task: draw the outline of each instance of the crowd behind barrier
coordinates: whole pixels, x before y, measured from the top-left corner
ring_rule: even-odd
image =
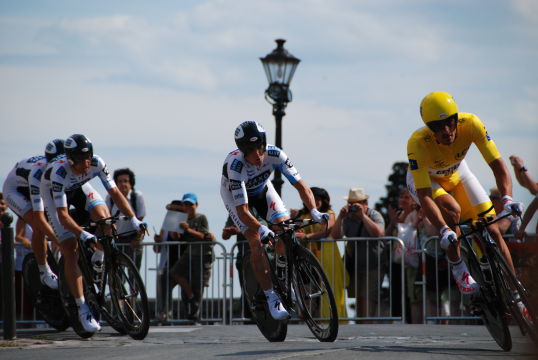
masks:
[[[471,315],[467,309],[468,298],[460,294],[452,280],[436,237],[431,237],[422,244],[422,248],[412,251],[421,257],[420,277],[411,284],[420,299],[422,312],[421,322],[445,324],[450,323],[480,323],[479,318]],[[241,243],[234,244],[228,252],[222,242],[213,241],[214,260],[211,265],[211,275],[209,281],[199,285],[205,288],[200,310],[200,324],[239,324],[251,321],[241,293],[237,271],[234,267],[238,247]],[[349,274],[345,271],[342,279],[335,279],[334,270],[328,280],[333,284],[338,283],[345,284],[345,301],[348,314],[340,317],[342,323],[356,322],[397,323],[411,322],[405,311],[395,314],[393,299],[393,281],[390,277],[393,260],[393,251],[378,252],[377,266],[372,269],[365,264],[367,271],[373,272],[377,281],[376,299],[370,299],[377,305],[374,316],[358,316],[354,310],[354,296],[349,292],[359,290],[364,284],[350,284]],[[175,287],[172,281],[166,282],[160,290],[157,276],[166,269],[159,268],[158,255],[150,251],[154,245],[164,246],[185,245],[185,242],[176,242],[158,243],[144,242],[141,275],[148,288],[148,294],[157,294],[150,297],[152,313],[152,324],[188,324],[193,322],[186,316],[185,302],[181,295],[181,287]],[[403,240],[395,237],[382,237],[380,238],[366,238],[322,239],[316,242],[335,242],[342,246],[347,242],[365,242],[370,246],[379,246],[382,242],[385,249],[392,249],[396,243],[404,249],[402,257],[397,260],[404,264],[407,251]],[[34,326],[47,326],[34,311],[30,314],[19,312],[17,314],[17,327]],[[405,293],[406,288],[402,287],[400,295],[403,310],[408,298]],[[166,318],[158,318],[159,310],[158,306],[163,306],[166,314]],[[29,301],[28,296],[19,293],[19,301]],[[521,266],[521,262],[516,261],[517,271],[521,272],[526,265]],[[193,246],[207,246],[207,242],[190,243]],[[404,278],[404,267],[400,266],[401,271],[397,276]],[[24,304],[18,304],[17,309],[25,309]],[[319,246],[323,258],[324,246]],[[529,238],[536,238],[536,234],[529,234]],[[344,251],[342,261],[346,262],[346,255]],[[24,286],[17,290],[24,293]],[[372,260],[367,255],[367,263]],[[188,279],[191,274],[185,274]]]

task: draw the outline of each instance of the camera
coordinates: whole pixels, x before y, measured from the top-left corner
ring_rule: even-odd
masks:
[[[356,212],[358,208],[356,205],[350,205],[348,208],[349,212]]]

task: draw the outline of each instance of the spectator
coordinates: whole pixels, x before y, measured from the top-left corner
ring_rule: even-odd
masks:
[[[317,187],[310,187],[315,199],[316,207],[319,211],[330,215],[327,225],[318,223],[312,225],[303,229],[303,231],[297,232],[297,238],[308,248],[314,253],[319,260],[328,278],[334,293],[339,318],[347,318],[347,311],[344,290],[346,277],[345,276],[344,265],[336,242],[319,242],[319,240],[329,237],[335,222],[335,212],[331,209],[330,198],[328,193],[325,189]],[[311,219],[312,216],[305,205],[297,214],[301,219]],[[328,305],[323,302],[321,310],[321,317],[329,317],[329,312]]]
[[[154,251],[161,254],[158,265],[157,288],[157,319],[161,321],[165,321],[173,315],[172,306],[172,291],[176,282],[171,283],[170,269],[177,261],[181,252],[180,245],[175,244],[164,246],[154,246]],[[179,241],[179,233],[175,232],[171,232],[161,229],[160,233],[153,236],[156,243]],[[179,200],[173,200],[171,203],[166,205],[166,210],[184,212],[183,203]]]
[[[353,242],[348,241],[345,250],[345,263],[351,279],[348,289],[348,296],[354,296],[356,300],[356,317],[367,317],[374,316],[376,312],[376,306],[383,273],[382,268],[383,263],[378,263],[378,258],[381,254],[384,247],[384,242],[363,241]],[[364,189],[360,188],[351,188],[348,196],[344,198],[348,203],[341,208],[332,231],[332,238],[337,239],[344,237],[382,237],[384,233],[384,220],[381,214],[377,211],[368,207],[368,201],[369,195],[365,194]]]
[[[237,252],[235,264],[238,274],[241,290],[243,289],[243,259],[246,249],[248,249],[248,245],[247,240],[238,227],[234,223],[230,216],[228,216],[224,227],[222,231],[222,239],[227,240],[236,235]],[[243,315],[246,318],[251,318],[251,313],[249,307],[244,297],[244,294],[242,290],[241,300]],[[266,222],[261,216],[260,217],[255,207],[250,207],[250,213],[262,224],[267,226]]]
[[[135,174],[128,168],[124,168],[114,171],[113,178],[118,188],[123,195],[129,202],[133,211],[138,219],[142,222],[146,215],[146,211],[144,199],[142,193],[134,189],[135,183]],[[118,242],[122,251],[133,260],[138,270],[140,271],[143,251],[140,244],[143,240],[144,232],[133,232],[130,220],[120,219],[117,225],[118,234],[127,233],[128,235],[119,236]],[[123,215],[117,206],[108,194],[105,201],[113,217],[119,214]]]
[[[180,257],[171,270],[171,275],[176,282],[182,289],[182,298],[187,308],[187,317],[195,322],[199,322],[199,314],[200,304],[203,294],[203,287],[208,287],[213,257],[212,246],[209,244],[194,244],[187,246],[186,251],[182,252]],[[213,242],[214,236],[210,234],[207,219],[203,214],[197,213],[197,209],[199,205],[197,196],[193,193],[186,193],[182,199],[183,206],[185,211],[188,215],[187,221],[179,223],[183,232],[180,236],[180,241],[189,242]]]
[[[515,155],[511,155],[509,158],[514,169],[515,176],[520,185],[526,188],[535,196],[538,192],[538,184],[535,180],[531,178],[527,168],[524,165],[523,159]]]
[[[385,231],[385,235],[398,237],[404,241],[406,248],[404,268],[404,283],[402,284],[401,272],[402,270],[402,248],[397,242],[393,242],[393,252],[391,272],[389,275],[391,286],[392,312],[391,316],[402,316],[402,286],[403,288],[406,307],[405,311],[407,322],[412,322],[413,318],[417,319],[417,314],[420,310],[420,303],[421,299],[415,296],[415,288],[414,283],[418,273],[418,255],[412,252],[421,246],[417,243],[417,228],[418,218],[417,205],[406,188],[402,188],[398,198],[398,210],[389,205],[388,209],[389,223]]]

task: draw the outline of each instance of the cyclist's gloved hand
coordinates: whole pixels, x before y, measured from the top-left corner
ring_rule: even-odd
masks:
[[[134,229],[139,230],[145,231],[147,228],[147,223],[139,220],[135,217],[137,216],[133,216],[130,220],[131,224]]]
[[[446,225],[441,228],[440,233],[441,238],[440,245],[443,250],[447,250],[448,246],[450,245],[453,240],[454,242],[457,238],[457,234]]]
[[[322,221],[328,221],[328,220],[330,216],[328,213],[322,213],[317,210],[315,208],[310,211],[313,220],[318,223],[322,223]]]
[[[268,243],[270,239],[274,238],[275,236],[274,232],[270,230],[267,226],[261,224],[258,230],[258,235],[259,233],[261,241],[263,244],[267,244]]]
[[[509,213],[513,213],[516,215],[521,215],[523,212],[523,203],[519,202],[514,202],[511,196],[507,195],[503,195],[502,199],[504,210],[505,211]]]
[[[87,244],[96,243],[97,241],[97,240],[96,236],[86,231],[82,231],[81,236],[80,234],[79,239],[83,242]]]

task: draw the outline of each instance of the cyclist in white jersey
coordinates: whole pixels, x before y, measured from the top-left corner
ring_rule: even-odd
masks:
[[[224,163],[221,184],[221,196],[225,206],[231,218],[247,239],[251,250],[251,264],[257,280],[266,295],[272,318],[281,319],[287,318],[289,314],[274,291],[269,272],[269,265],[266,259],[262,254],[262,241],[274,236],[273,232],[266,226],[259,223],[257,219],[249,212],[249,205],[255,207],[259,214],[269,221],[273,223],[289,219],[289,213],[280,197],[269,180],[271,173],[276,169],[280,170],[289,181],[297,190],[302,201],[311,212],[312,218],[317,222],[327,221],[329,215],[318,211],[315,204],[315,200],[310,188],[303,180],[284,152],[276,146],[268,145],[266,141],[266,132],[259,123],[252,121],[245,121],[238,126],[235,131],[235,139],[238,149],[228,154]],[[279,242],[276,249],[277,254],[281,255],[285,254],[285,249],[283,244]]]
[[[99,331],[101,327],[92,314],[84,299],[81,274],[77,262],[77,237],[84,241],[96,242],[94,235],[83,230],[71,216],[68,211],[69,205],[74,205],[78,211],[84,210],[89,212],[92,221],[110,217],[109,211],[103,199],[88,182],[95,177],[98,177],[118,208],[129,218],[134,229],[144,230],[147,225],[137,219],[128,202],[116,186],[102,158],[93,154],[93,145],[88,138],[80,134],[74,134],[65,141],[65,156],[48,165],[43,175],[41,183],[41,192],[49,220],[56,235],[63,255],[66,278],[69,288],[77,303],[80,321],[86,331],[91,332]],[[103,255],[102,249],[98,243],[91,261],[95,265],[103,264]]]
[[[52,241],[56,241],[56,237],[51,227],[48,223],[45,217],[43,202],[40,193],[40,183],[42,174],[47,164],[53,161],[53,159],[64,153],[63,139],[54,139],[46,145],[45,151],[45,155],[35,156],[17,162],[6,178],[3,187],[4,196],[9,207],[18,217],[24,220],[24,222],[32,227],[33,231],[31,244],[38,264],[41,282],[45,285],[53,289],[58,289],[57,277],[52,271],[47,262],[47,238]]]

